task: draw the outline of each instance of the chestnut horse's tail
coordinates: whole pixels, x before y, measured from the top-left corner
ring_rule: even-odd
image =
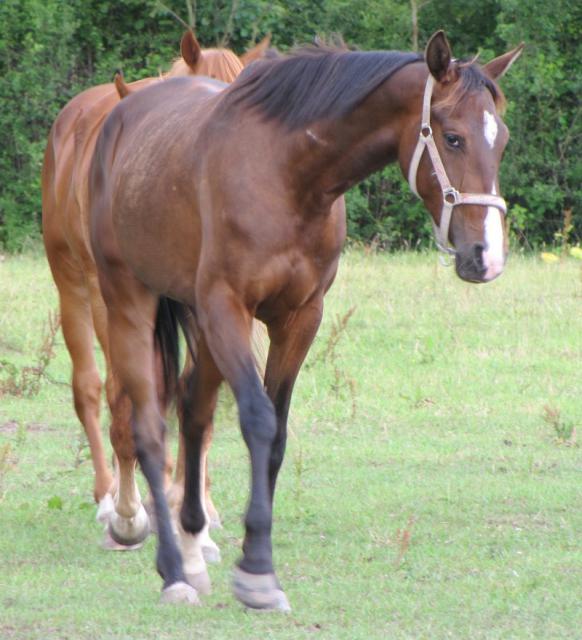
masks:
[[[196,363],[196,326],[194,318],[187,306],[166,297],[160,297],[154,332],[157,356],[157,360],[161,365],[161,377],[158,382],[162,387],[159,391],[159,396],[164,406],[168,406],[176,397],[180,375],[180,347],[179,328],[182,329],[191,358],[192,363]]]

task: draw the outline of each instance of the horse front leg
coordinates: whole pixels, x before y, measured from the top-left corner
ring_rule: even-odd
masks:
[[[200,325],[213,360],[221,373],[233,390],[239,410],[239,418],[242,434],[249,451],[251,464],[251,483],[250,498],[245,519],[245,537],[243,547],[243,555],[234,574],[234,594],[244,604],[252,608],[289,610],[287,599],[280,587],[273,568],[271,539],[272,519],[272,504],[269,486],[269,471],[272,445],[275,439],[277,428],[273,404],[266,394],[256,368],[251,346],[251,315],[234,291],[219,285],[199,294],[197,309]]]

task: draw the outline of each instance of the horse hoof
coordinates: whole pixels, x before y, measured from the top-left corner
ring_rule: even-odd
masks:
[[[121,516],[115,512],[111,515],[108,528],[109,533],[115,542],[121,545],[128,546],[138,545],[146,539],[150,532],[149,519],[144,507],[141,504],[139,509],[135,516],[129,518]]]
[[[201,605],[196,589],[189,584],[181,581],[173,584],[163,589],[160,598],[160,603],[165,604],[180,604]]]
[[[205,543],[202,546],[202,554],[206,562],[210,564],[215,564],[221,562],[221,554],[219,548],[215,544],[211,545]]]
[[[96,517],[97,521],[103,524],[107,524],[115,510],[113,498],[108,492],[99,502]]]
[[[281,589],[274,574],[263,574],[259,575],[251,574],[243,570],[239,567],[235,567],[233,574],[233,591],[236,598],[243,604],[251,609],[287,612],[292,611],[285,593]]]
[[[204,570],[199,573],[185,573],[188,582],[199,594],[204,595],[211,595],[211,583],[208,571]]]
[[[127,545],[121,544],[115,541],[112,537],[109,531],[108,527],[105,528],[104,537],[101,546],[104,550],[109,551],[133,551],[141,549],[143,546],[143,542],[137,544],[131,545]]]

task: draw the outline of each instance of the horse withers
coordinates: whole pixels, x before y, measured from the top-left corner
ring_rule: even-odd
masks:
[[[253,64],[229,88],[208,79],[173,79],[126,98],[111,112],[100,133],[90,171],[91,240],[107,310],[112,364],[132,402],[132,424],[138,458],[155,501],[159,529],[157,567],[163,581],[162,600],[198,603],[198,594],[191,584],[208,577],[199,539],[206,524],[201,492],[204,468],[204,443],[213,418],[218,387],[224,378],[231,386],[238,405],[241,428],[251,459],[251,494],[246,516],[243,555],[235,569],[233,586],[236,597],[248,607],[287,610],[288,602],[274,571],[271,539],[272,513],[277,477],[285,451],[288,412],[295,379],[321,321],[324,296],[334,280],[346,232],[344,191],[388,163],[397,161],[431,214],[440,246],[453,256],[458,276],[473,283],[490,281],[502,272],[507,253],[507,236],[497,174],[508,133],[500,115],[505,101],[496,81],[521,53],[521,46],[484,65],[454,60],[444,33],[438,32],[429,40],[424,57],[412,53],[311,50]],[[181,518],[182,558],[171,527],[163,486],[164,424],[157,397],[152,329],[168,305],[195,347],[196,362],[182,400],[186,476]],[[252,354],[250,334],[254,316],[268,325],[270,344],[264,381],[259,378]]]

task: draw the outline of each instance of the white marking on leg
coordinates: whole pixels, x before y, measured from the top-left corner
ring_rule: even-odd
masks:
[[[183,557],[185,574],[198,574],[206,570],[205,552],[204,547],[208,548],[215,553],[210,553],[210,557],[215,556],[221,557],[218,547],[210,537],[209,532],[209,520],[204,498],[205,490],[207,447],[202,446],[200,457],[200,479],[199,484],[200,492],[199,499],[204,515],[205,523],[201,531],[195,535],[184,531],[178,518],[178,529]]]
[[[187,575],[193,575],[201,573],[206,570],[206,563],[203,556],[201,542],[201,533],[193,534],[184,531],[180,523],[178,523],[178,529],[183,559],[184,570]]]
[[[494,147],[498,132],[498,126],[495,115],[486,110],[484,112],[484,134],[485,138],[491,149],[495,148]]]
[[[118,537],[124,541],[142,541],[149,532],[149,518],[142,504],[140,493],[135,478],[135,463],[131,461],[117,461],[116,468],[118,480],[118,488],[114,499],[115,509],[110,518],[110,526]]]
[[[99,504],[96,517],[97,521],[103,524],[107,524],[115,510],[114,502],[111,494],[108,493],[100,500]]]
[[[131,518],[135,516],[142,505],[140,493],[135,478],[135,463],[127,461],[119,462],[116,467],[118,475],[118,489],[115,496],[115,510],[121,517]]]

